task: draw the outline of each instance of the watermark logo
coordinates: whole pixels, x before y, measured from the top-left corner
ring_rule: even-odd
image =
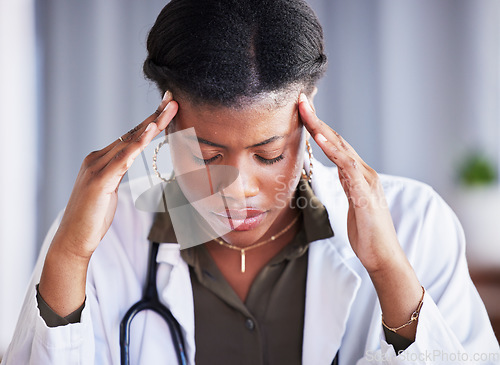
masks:
[[[168,142],[158,154],[157,167],[163,176],[176,177],[171,183],[165,183],[158,178],[152,167],[152,157],[156,146],[160,139],[154,141],[147,146],[128,171],[129,184],[136,208],[143,211],[162,213],[168,211],[177,239],[183,249],[201,244],[224,235],[238,227],[238,223],[247,218],[239,216],[236,220],[228,212],[242,210],[245,206],[244,193],[238,170],[231,166],[187,163],[174,167],[172,162],[175,146],[183,146],[190,142],[191,153],[202,156],[198,143],[191,143],[197,140],[193,127],[174,133],[169,133]],[[230,190],[231,199],[225,198]],[[179,153],[185,153],[181,149]]]
[[[404,362],[417,363],[455,364],[460,363],[483,364],[498,363],[500,360],[500,352],[484,353],[476,352],[478,353],[456,352],[451,352],[435,349],[437,350],[427,350],[419,352],[400,351],[398,354],[398,360]],[[387,361],[394,357],[392,355],[383,353],[379,351],[370,351],[365,354],[365,361],[377,363]]]

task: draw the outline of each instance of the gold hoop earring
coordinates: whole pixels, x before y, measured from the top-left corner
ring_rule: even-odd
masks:
[[[312,148],[308,140],[306,140],[306,147],[309,157],[309,173],[306,172],[305,168],[303,168],[302,173],[302,178],[309,182],[309,184],[312,180],[313,170],[313,158]]]
[[[168,144],[168,135],[166,135],[164,140],[160,142],[156,148],[155,148],[153,156],[153,161],[152,166],[154,171],[158,178],[167,183],[169,183],[175,180],[175,175],[174,177],[170,179],[166,179],[162,177],[157,167],[157,156],[159,151],[164,144]]]

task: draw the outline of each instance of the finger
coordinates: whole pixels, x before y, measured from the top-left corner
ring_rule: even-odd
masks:
[[[314,112],[306,96],[301,93],[299,104],[299,112],[303,123],[314,139],[330,160],[336,164],[339,170],[339,179],[345,193],[351,205],[356,208],[365,208],[371,206],[371,202],[375,194],[372,190],[372,185],[377,185],[378,179],[377,173],[366,164],[352,147],[335,131],[317,117]]]
[[[352,158],[354,159],[367,170],[372,170],[361,158],[350,144],[338,133],[317,117],[308,100],[305,94],[301,94],[299,104],[299,111],[301,115],[301,119],[308,130],[315,140],[317,135],[321,135],[327,139],[332,145],[333,150],[337,149],[343,151]],[[325,154],[335,163],[334,159],[336,159],[336,154],[332,155],[328,150],[324,150]],[[322,146],[322,144],[317,141],[318,145]]]
[[[132,133],[129,138],[121,143],[115,145],[114,148],[107,152],[95,165],[96,170],[100,170],[106,168],[113,159],[117,158],[118,155],[126,154],[122,158],[128,158],[131,152],[140,147],[145,148],[147,144],[143,146],[137,143],[139,141],[144,141],[145,132],[148,132],[147,136],[148,138],[147,143],[148,143],[166,128],[175,115],[178,109],[178,104],[172,100],[166,106],[156,121],[152,121],[147,125],[140,128]],[[149,131],[152,127],[152,132]],[[137,154],[140,153],[141,149]]]
[[[112,143],[101,150],[96,156],[96,163],[103,157],[111,153],[116,153],[118,150],[118,148],[122,148],[123,144],[134,139],[141,135],[150,123],[155,122],[162,114],[167,109],[169,109],[169,113],[165,113],[168,119],[168,115],[175,115],[178,106],[168,106],[172,101],[172,93],[167,90],[164,95],[162,100],[160,104],[153,114],[152,114],[139,124],[130,130],[122,136]],[[109,161],[110,157],[105,161],[101,161],[100,166],[102,167],[106,165]],[[165,124],[165,121],[162,122]]]
[[[95,184],[95,186],[99,186],[99,189],[103,189],[108,192],[112,191],[116,192],[122,179],[136,157],[159,132],[155,122],[151,122],[145,129],[142,135],[134,140],[127,141],[124,148],[119,147],[115,154],[110,155],[113,150],[99,160],[99,164],[106,162],[105,166],[98,169],[96,165],[92,166],[84,172],[93,176]],[[111,159],[105,158],[111,155],[113,157]]]
[[[125,142],[129,139],[133,137],[138,131],[142,134],[147,125],[155,120],[159,117],[173,97],[171,92],[167,90],[164,95],[162,100],[158,108],[148,117],[142,122],[138,125],[130,130],[125,134],[120,137],[107,146],[100,150],[94,152],[88,156],[92,161],[88,164],[91,165],[97,162],[101,158],[112,150],[121,143]]]
[[[336,145],[329,140],[321,133],[318,133],[312,137],[324,152],[329,159],[336,164],[339,169],[350,186],[364,182],[367,183],[367,180],[365,176],[365,170],[366,170],[362,161],[357,155],[354,156],[343,149],[339,149]]]
[[[178,110],[178,103],[174,100],[170,100],[164,109],[158,116],[155,122],[157,125],[159,133],[167,128],[170,123],[176,114]]]
[[[125,147],[117,152],[108,162],[101,172],[104,178],[112,178],[118,176],[122,178],[125,173],[130,167],[136,158],[157,135],[161,132],[155,122],[151,122],[139,137],[131,141],[129,141]]]
[[[116,165],[118,169],[118,174],[120,178],[120,183],[123,178],[125,173],[130,167],[137,157],[156,136],[166,129],[178,111],[178,103],[172,99],[167,104],[163,111],[159,114],[155,112],[158,116],[156,120],[148,125],[136,141],[130,143],[109,162],[105,168],[109,168],[109,174],[112,175]]]
[[[299,111],[301,119],[304,125],[309,132],[313,137],[319,133],[323,135],[333,144],[338,148],[346,151],[354,156],[357,156],[357,154],[351,146],[335,131],[328,125],[318,118],[315,113],[305,94],[301,94],[299,102]]]
[[[127,141],[134,138],[134,136],[141,135],[142,133],[149,124],[157,120],[165,110],[171,101],[172,101],[173,97],[172,93],[168,89],[165,93],[163,98],[158,108],[147,118],[141,123],[127,132],[126,134],[121,137],[123,141]]]
[[[306,95],[301,93],[299,104],[299,113],[302,121],[304,125],[311,135],[315,138],[316,134],[320,134],[327,138],[328,141],[332,144],[338,149],[342,149],[346,150],[345,146],[343,146],[342,141],[332,128],[325,123],[317,117],[307,99]]]
[[[98,172],[102,169],[122,150],[129,144],[136,142],[136,140],[142,136],[148,126],[155,123],[153,138],[157,136],[160,132],[166,128],[178,110],[178,104],[172,100],[172,96],[167,92],[165,97],[159,107],[164,107],[163,111],[159,114],[156,112],[154,113],[136,127],[127,133],[128,135],[127,139],[118,140],[113,143],[100,152],[105,151],[105,154],[100,153],[98,157],[94,162],[93,170]],[[161,126],[158,128],[157,122]],[[155,119],[151,120],[153,116]]]
[[[351,155],[342,150],[340,150],[320,133],[319,133],[314,136],[315,140],[325,153],[329,159],[337,165],[341,185],[350,203],[351,203],[356,207],[366,207],[369,203],[371,194],[370,187],[370,183],[371,179],[369,174],[365,174],[366,170],[363,165],[358,162],[358,158]]]
[[[169,124],[177,112],[178,108],[178,104],[175,100],[170,100],[161,112],[155,111],[155,119],[151,121],[149,118],[133,129],[128,133],[130,133],[128,137],[122,141],[126,144],[129,142],[133,142],[142,135],[148,126],[152,123],[156,124],[157,130],[157,134],[164,130]]]
[[[118,183],[114,183],[116,187],[115,191],[117,192],[120,185],[128,170],[137,157],[156,136],[161,132],[158,128],[156,122],[151,122],[144,130],[141,136],[134,142],[129,141],[128,146],[119,151],[111,160],[107,161],[106,166],[100,171],[104,179],[109,179],[111,181],[118,179]],[[112,164],[112,160],[116,160],[116,163]],[[117,167],[118,171],[114,171]],[[125,159],[125,164],[122,163]]]

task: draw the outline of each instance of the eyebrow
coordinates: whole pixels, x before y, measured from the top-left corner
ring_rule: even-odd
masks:
[[[226,148],[226,146],[218,144],[196,136],[187,136],[186,138],[191,139],[189,140],[197,141],[200,143],[215,147],[222,148]],[[285,137],[281,135],[279,136],[274,136],[263,141],[250,146],[246,147],[246,149],[251,148],[262,146],[283,138]]]

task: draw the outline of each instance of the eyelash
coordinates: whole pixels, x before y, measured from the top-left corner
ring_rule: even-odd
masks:
[[[215,161],[220,155],[217,155],[209,159],[205,159],[199,158],[195,156],[193,156],[194,162],[200,165],[204,165],[209,164]]]
[[[283,154],[271,159],[266,159],[260,156],[256,155],[257,159],[261,161],[263,163],[267,165],[271,165],[280,161],[284,159],[284,155]],[[204,165],[210,164],[211,163],[217,160],[220,155],[215,156],[208,159],[202,159],[195,156],[193,156],[194,160],[197,164]]]
[[[266,159],[260,156],[256,155],[257,159],[258,159],[265,164],[270,165],[271,165],[284,159],[284,155],[282,154],[274,158],[270,159]]]

